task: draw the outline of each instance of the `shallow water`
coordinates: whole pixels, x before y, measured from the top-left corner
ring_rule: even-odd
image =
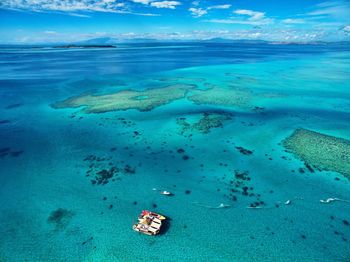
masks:
[[[331,171],[309,171],[295,155],[286,152],[281,142],[297,128],[303,128],[350,140],[350,48],[343,45],[314,46],[304,45],[254,45],[192,44],[181,45],[129,46],[113,50],[52,50],[44,49],[2,48],[0,52],[1,61],[0,82],[0,261],[141,261],[150,259],[170,261],[350,261],[350,226],[343,221],[350,221],[350,204],[344,202],[320,203],[321,199],[332,197],[350,200],[350,182],[345,176]],[[237,88],[253,92],[249,108],[214,105],[197,105],[186,99],[180,99],[146,112],[134,110],[116,111],[100,114],[86,114],[79,108],[53,109],[50,104],[85,93],[106,94],[126,89],[142,90],[178,84],[193,84],[204,90],[212,87]],[[169,226],[162,235],[155,237],[140,235],[132,231],[131,227],[141,209],[150,209],[170,217]],[[192,125],[203,119],[204,114],[230,116],[218,126],[209,128],[208,132],[195,128],[184,130],[178,119],[183,118]],[[122,170],[104,185],[92,182],[99,171],[116,167]],[[174,197],[162,196],[152,188],[171,191]],[[234,178],[235,171],[245,176],[251,180]],[[251,150],[252,154],[244,154],[235,147]],[[246,208],[258,201],[260,209]],[[230,206],[226,208],[208,208],[217,207],[222,203]],[[242,194],[246,185],[249,195]],[[290,199],[292,204],[283,204]]]

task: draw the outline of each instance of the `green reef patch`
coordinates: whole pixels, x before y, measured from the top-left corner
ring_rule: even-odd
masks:
[[[159,88],[147,89],[142,91],[130,90],[122,90],[115,93],[105,94],[85,94],[69,98],[65,100],[54,103],[51,106],[56,109],[65,108],[76,108],[83,107],[83,112],[88,113],[100,113],[123,110],[134,109],[141,111],[149,111],[157,107],[168,104],[173,101],[185,98],[199,105],[214,105],[239,108],[244,109],[250,109],[254,108],[251,103],[253,95],[248,89],[229,88],[213,87],[206,89],[199,89],[195,84],[177,84]]]
[[[252,94],[249,90],[243,89],[238,89],[236,88],[232,89],[228,89],[216,87],[205,90],[199,90],[192,95],[187,98],[197,104],[201,104],[214,105],[230,107],[250,108],[250,102],[252,98]]]
[[[195,85],[187,85],[179,84],[177,85],[173,85],[162,88],[148,89],[143,91],[129,90],[124,90],[114,93],[102,95],[92,95],[90,94],[69,98],[63,101],[52,104],[52,108],[72,108],[85,107],[83,112],[90,113],[101,113],[121,110],[136,109],[140,111],[149,111],[160,106],[185,97],[188,91],[195,88]]]
[[[177,119],[177,124],[180,128],[179,133],[182,135],[186,135],[184,136],[190,135],[194,132],[205,134],[209,133],[211,129],[223,127],[223,123],[228,120],[232,119],[232,118],[231,114],[225,113],[203,113],[205,114],[201,114],[199,119],[198,120],[198,115],[196,115],[195,119],[182,117]]]
[[[328,135],[301,128],[294,131],[293,134],[284,140],[283,144],[285,148],[307,164],[321,170],[327,170],[337,172],[342,174],[348,178],[350,178],[350,141],[345,139]]]

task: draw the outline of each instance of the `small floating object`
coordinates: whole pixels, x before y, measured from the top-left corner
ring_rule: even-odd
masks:
[[[337,198],[329,198],[325,200],[322,200],[321,198],[320,202],[323,203],[328,203],[338,200]]]
[[[323,203],[330,203],[336,201],[345,202],[350,203],[350,200],[341,199],[337,198],[329,198],[325,200],[322,200],[321,198],[320,202]]]
[[[246,208],[251,209],[262,209],[262,207],[260,206],[249,206]]]
[[[288,200],[283,204],[287,205],[291,204],[291,200]]]
[[[221,203],[217,206],[213,206],[207,205],[197,202],[192,202],[192,204],[194,204],[198,206],[207,208],[212,209],[214,209],[227,208],[232,206],[222,203]]]
[[[168,191],[161,191],[160,194],[170,196],[174,194]]]
[[[157,213],[146,210],[143,210],[139,216],[138,217],[138,222],[133,225],[133,230],[147,235],[151,235],[151,236],[159,234],[162,226],[162,221],[166,219],[166,217]]]
[[[229,205],[227,205],[223,203],[222,203],[217,207],[215,208],[227,208],[231,206]]]

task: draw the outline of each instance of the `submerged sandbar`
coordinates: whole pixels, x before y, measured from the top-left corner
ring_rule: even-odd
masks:
[[[332,136],[309,130],[301,128],[295,130],[292,135],[285,139],[283,142],[284,147],[306,163],[319,169],[332,171],[340,173],[349,178],[350,178],[350,140],[345,139]]]

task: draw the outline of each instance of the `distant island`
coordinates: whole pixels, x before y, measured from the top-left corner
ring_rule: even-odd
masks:
[[[68,44],[70,45],[65,45],[53,46],[53,48],[116,48],[116,46],[114,45],[97,45],[99,44],[95,45],[84,45]]]

